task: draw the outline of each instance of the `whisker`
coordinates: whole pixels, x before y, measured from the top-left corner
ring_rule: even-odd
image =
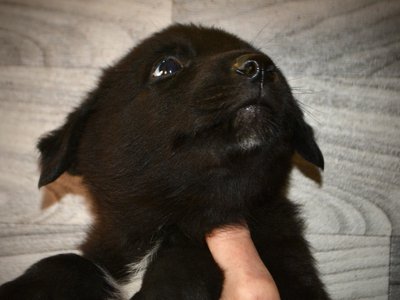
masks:
[[[261,28],[251,40],[251,44],[255,43],[254,42],[261,34],[267,27],[269,24],[270,23],[266,23],[265,25],[261,27]]]
[[[307,104],[297,99],[297,103],[298,102],[300,107],[304,113],[312,119],[318,124],[321,124],[321,122],[314,112],[315,112],[320,116],[324,114],[313,106]]]
[[[315,94],[315,91],[311,89],[300,88],[292,87],[291,89],[293,94]]]

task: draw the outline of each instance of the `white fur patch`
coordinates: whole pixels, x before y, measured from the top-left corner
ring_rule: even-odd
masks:
[[[130,299],[134,294],[140,290],[142,283],[142,278],[148,266],[153,259],[154,256],[157,252],[160,246],[161,241],[157,241],[153,248],[149,250],[145,256],[138,262],[129,265],[130,273],[129,277],[124,284],[120,285],[120,290],[122,295],[122,299]]]
[[[244,150],[250,150],[262,144],[262,140],[261,139],[257,133],[252,133],[248,136],[246,137],[241,140],[240,139],[239,146]]]
[[[152,260],[154,256],[157,252],[162,242],[158,241],[153,248],[148,251],[139,262],[133,263],[127,267],[130,269],[128,277],[123,284],[119,284],[107,271],[100,267],[101,266],[95,265],[104,272],[104,277],[109,284],[117,291],[113,293],[107,300],[128,300],[136,293],[140,290],[142,283],[142,279],[147,267]]]
[[[98,265],[96,265],[103,273],[104,274],[104,278],[107,282],[109,285],[113,287],[115,291],[108,296],[110,297],[106,299],[109,300],[121,300],[125,299],[122,294],[120,286],[108,272],[104,269]]]

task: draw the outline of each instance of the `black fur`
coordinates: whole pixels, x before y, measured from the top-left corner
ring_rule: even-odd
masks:
[[[158,242],[159,249],[145,274],[141,291],[132,299],[218,299],[221,291],[223,276],[209,252],[204,240],[205,234],[217,227],[247,222],[259,254],[277,283],[282,299],[329,299],[318,276],[308,246],[303,236],[303,226],[296,206],[284,197],[292,165],[292,156],[297,151],[302,157],[320,168],[324,166],[323,157],[315,141],[312,129],[303,119],[303,115],[283,75],[268,57],[249,44],[221,30],[194,26],[174,25],[145,40],[112,67],[105,70],[98,86],[79,107],[72,112],[64,125],[41,139],[38,146],[41,153],[41,174],[39,186],[50,183],[64,172],[81,175],[94,200],[96,220],[82,248],[84,264],[92,261],[105,270],[118,282],[124,282],[129,272],[128,265],[139,260]],[[66,287],[76,290],[76,299],[107,299],[97,296],[99,291],[112,292],[114,288],[105,284],[102,275],[98,276],[81,268],[74,272],[88,285],[78,285],[69,272],[70,265],[55,257],[58,265],[50,265],[51,258],[34,266],[35,272],[29,271],[15,281],[4,285],[0,290],[1,299],[10,299],[15,290],[14,285],[18,286],[19,299],[34,299],[32,290],[47,295],[47,299],[71,299],[65,289],[59,289],[60,295],[54,296],[52,276],[59,272]],[[174,74],[158,77],[151,76],[164,58],[170,58],[182,66]],[[36,285],[36,277],[44,281],[47,275],[50,283]]]

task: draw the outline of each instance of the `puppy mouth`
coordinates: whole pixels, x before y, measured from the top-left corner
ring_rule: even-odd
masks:
[[[230,150],[249,151],[254,150],[267,144],[278,132],[278,127],[273,119],[274,110],[265,99],[257,98],[232,105],[221,110],[219,116],[212,113],[204,114],[202,118],[198,118],[194,130],[189,134],[185,133],[181,134],[177,134],[177,138],[173,142],[174,148],[180,147],[188,144],[189,141],[201,141],[208,140],[205,144],[209,146],[211,145],[209,141],[215,141],[219,146],[222,141]]]
[[[271,125],[269,109],[265,103],[258,101],[251,101],[238,108],[232,122],[232,126],[234,130],[234,137],[237,144],[242,150],[251,150],[263,145],[273,133]]]

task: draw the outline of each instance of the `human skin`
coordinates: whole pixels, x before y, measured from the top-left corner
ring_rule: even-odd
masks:
[[[224,273],[224,282],[221,300],[279,300],[280,298],[277,287],[271,275],[260,258],[251,238],[250,232],[246,226],[232,226],[213,230],[210,234],[206,236],[206,242],[215,260]]]

